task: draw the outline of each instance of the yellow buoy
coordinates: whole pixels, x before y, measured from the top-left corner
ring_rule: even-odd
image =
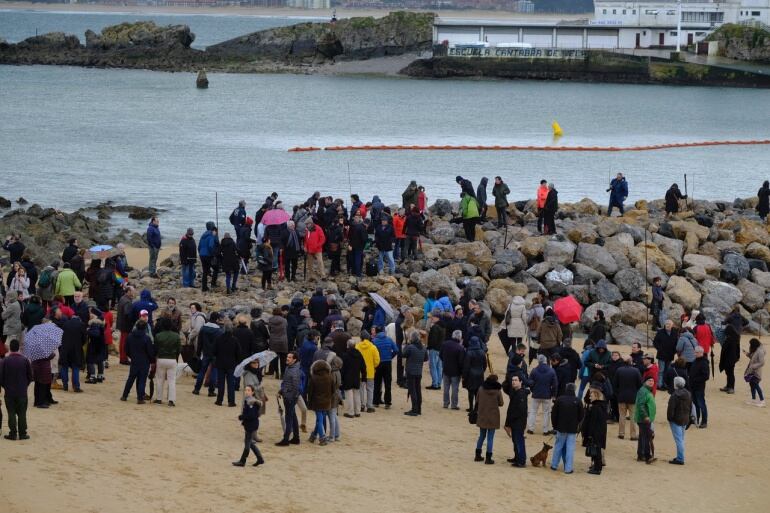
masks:
[[[557,137],[562,136],[563,134],[562,128],[560,126],[557,121],[553,121],[552,124],[553,135]]]

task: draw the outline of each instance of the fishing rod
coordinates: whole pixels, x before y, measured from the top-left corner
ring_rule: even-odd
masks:
[[[218,193],[219,192],[215,191],[215,217],[217,229],[219,229],[218,214]]]
[[[649,350],[650,345],[649,336],[649,329],[650,303],[648,294],[646,293],[646,289],[648,282],[649,267],[648,266],[648,256],[647,233],[647,229],[645,226],[644,231],[644,247],[645,269],[645,303],[646,309],[645,326],[646,346]]]
[[[685,197],[686,196],[685,202],[685,206],[689,208],[688,201],[689,201],[688,188],[687,173],[684,173]]]
[[[352,184],[350,170],[350,164],[348,161],[347,166],[347,172],[349,184],[349,197],[352,196]]]

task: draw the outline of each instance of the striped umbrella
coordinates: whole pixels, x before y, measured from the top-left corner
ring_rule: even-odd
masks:
[[[47,322],[35,326],[26,333],[24,343],[23,354],[31,361],[39,360],[48,358],[57,350],[61,343],[63,331],[52,322]]]

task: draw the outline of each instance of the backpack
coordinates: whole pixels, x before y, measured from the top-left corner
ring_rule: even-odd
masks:
[[[529,322],[528,325],[528,329],[533,332],[537,332],[539,329],[541,324],[541,320],[542,320],[538,315],[534,314],[532,318]]]
[[[38,281],[38,286],[41,288],[46,288],[50,286],[51,284],[51,271],[47,270],[41,274],[41,275]]]
[[[238,225],[239,215],[239,209],[235,208],[232,212],[229,217],[229,221],[231,225],[236,226]]]

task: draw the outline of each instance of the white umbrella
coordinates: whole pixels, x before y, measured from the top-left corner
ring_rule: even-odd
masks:
[[[387,317],[391,320],[395,320],[397,316],[389,303],[380,295],[376,293],[368,293],[374,302],[383,309]]]
[[[276,353],[270,350],[266,350],[252,355],[245,359],[235,368],[234,372],[234,376],[238,379],[242,375],[246,366],[255,360],[259,360],[260,365],[261,369],[267,367],[271,361],[277,357]]]

